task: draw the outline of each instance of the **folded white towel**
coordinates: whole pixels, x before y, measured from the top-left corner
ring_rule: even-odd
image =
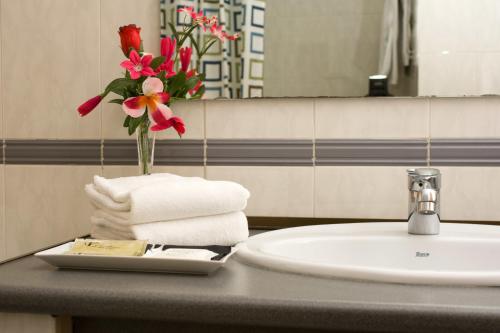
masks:
[[[109,179],[96,175],[94,176],[93,183],[97,191],[107,196],[114,201],[123,203],[129,201],[129,196],[131,191],[137,188],[157,183],[158,181],[167,180],[177,180],[185,178],[174,174],[166,173],[155,173],[155,174],[127,177],[113,178]]]
[[[126,177],[114,179],[107,179],[98,176],[94,176],[94,183],[85,185],[85,191],[93,204],[109,214],[121,219],[126,224],[135,224],[173,220],[221,214],[243,210],[251,193],[242,186],[236,183],[227,181],[211,181],[196,177],[182,177],[170,174],[154,174],[149,176],[131,177]]]
[[[244,212],[234,212],[223,214],[171,221],[147,223],[127,226],[106,219],[106,218],[94,216],[91,218],[92,228],[91,233],[93,238],[104,239],[134,239],[147,240],[151,243],[156,243],[174,245],[197,245],[201,246],[210,245],[223,245],[230,246],[247,239],[249,234],[247,220]]]

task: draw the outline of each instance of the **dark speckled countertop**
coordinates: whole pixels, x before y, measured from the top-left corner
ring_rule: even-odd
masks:
[[[156,320],[196,321],[200,323],[243,324],[306,328],[349,330],[355,331],[381,329],[388,331],[406,330],[415,331],[500,332],[500,288],[446,287],[389,284],[318,278],[270,271],[244,265],[233,258],[221,269],[211,276],[198,276],[145,273],[58,270],[35,257],[30,256],[0,265],[0,311],[28,312],[93,317],[138,318]]]

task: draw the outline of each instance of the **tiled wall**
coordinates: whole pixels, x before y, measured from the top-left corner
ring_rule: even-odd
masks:
[[[120,25],[135,23],[143,27],[142,35],[147,51],[155,52],[159,51],[159,0],[45,0],[41,1],[25,0],[14,1],[0,0],[0,138],[6,141],[47,139],[70,140],[100,140],[104,138],[125,138],[125,132],[121,127],[123,113],[117,105],[105,105],[82,120],[77,114],[76,107],[87,98],[98,94],[109,81],[122,71],[118,64],[123,58],[119,45],[117,30]],[[107,174],[115,171],[116,167],[103,167],[99,165],[43,165],[43,161],[35,165],[9,163],[0,165],[0,261],[87,233],[90,208],[85,198],[81,187],[91,179],[92,174]]]
[[[180,145],[172,132],[160,135],[156,172],[168,172],[239,181],[253,192],[246,213],[251,216],[405,219],[407,197],[405,169],[410,166],[440,163],[443,174],[442,214],[444,219],[500,220],[500,212],[497,208],[496,188],[500,188],[500,157],[498,153],[500,136],[500,97],[484,98],[436,98],[274,99],[180,103],[173,106],[174,111],[186,120],[188,130]],[[133,141],[115,141],[130,139],[122,127],[123,114],[119,106],[105,104],[86,118],[78,118],[75,108],[86,98],[97,94],[107,82],[120,73],[118,64],[122,57],[116,32],[119,25],[133,22],[143,27],[143,38],[147,51],[158,51],[159,28],[157,0],[45,0],[41,2],[0,0],[0,113],[0,137],[3,145],[0,169],[0,261],[88,233],[90,209],[82,189],[95,173],[110,177],[136,174]]]
[[[500,2],[493,0],[442,0],[438,1],[417,1],[417,38],[419,95],[450,96],[496,94],[500,94],[500,78],[497,74],[500,69],[500,31],[498,27],[498,15],[500,8]]]
[[[384,6],[384,0],[339,1],[323,0],[316,0],[313,7],[307,1],[297,0],[268,0],[266,4],[266,21],[264,81],[264,96],[362,96],[368,94],[368,76],[378,73],[378,53]],[[324,39],[328,33],[328,40]]]

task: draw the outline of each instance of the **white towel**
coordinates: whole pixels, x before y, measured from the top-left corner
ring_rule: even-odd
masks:
[[[168,174],[154,174],[149,176],[129,177],[111,179],[95,176],[93,184],[86,184],[85,190],[92,203],[107,213],[120,219],[126,224],[135,224],[183,219],[241,211],[245,208],[250,194],[244,187],[236,183],[227,181],[211,181],[196,177],[184,177]]]
[[[233,212],[231,213],[179,220],[148,223],[126,226],[103,218],[104,214],[97,216],[91,218],[92,227],[91,236],[98,239],[135,239],[146,240],[151,243],[167,244],[172,245],[196,245],[200,246],[211,245],[221,245],[230,246],[247,239],[249,234],[247,220],[244,212]]]

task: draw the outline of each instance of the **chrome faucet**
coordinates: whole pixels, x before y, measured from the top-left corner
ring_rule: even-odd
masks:
[[[439,169],[429,168],[407,169],[408,176],[409,198],[408,233],[420,235],[434,235],[439,234],[440,222],[440,197],[439,193],[441,185],[441,175]]]

